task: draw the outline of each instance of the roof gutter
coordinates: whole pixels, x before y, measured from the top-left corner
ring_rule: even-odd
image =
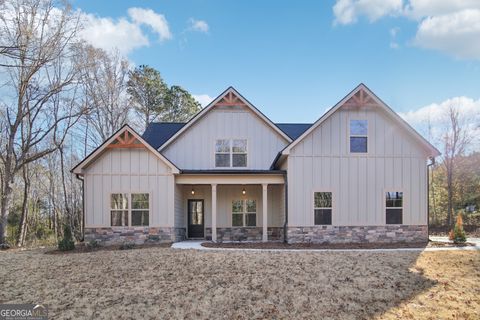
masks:
[[[284,232],[283,239],[284,243],[288,243],[287,235],[288,235],[288,190],[288,173],[286,172],[284,172],[284,180],[285,200],[285,207],[284,212],[285,210],[285,216],[283,228],[284,229],[283,232]]]
[[[79,175],[81,174],[75,174],[76,178],[82,182],[82,237],[81,241],[83,242],[85,239],[85,190],[84,186],[85,182],[83,176]]]
[[[427,164],[427,240],[428,238],[427,243],[429,240],[429,234],[430,214],[430,173],[432,169],[431,168],[434,164],[435,166],[435,157],[431,157],[429,158],[430,162],[431,163]]]

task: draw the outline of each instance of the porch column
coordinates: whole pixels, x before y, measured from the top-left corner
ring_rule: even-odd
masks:
[[[267,218],[268,214],[267,210],[268,206],[267,198],[268,190],[268,184],[262,184],[262,204],[263,224],[262,241],[267,243],[268,239],[268,229]]]
[[[217,241],[217,221],[216,223],[217,215],[217,185],[215,184],[211,184],[212,205],[212,241],[215,242]]]

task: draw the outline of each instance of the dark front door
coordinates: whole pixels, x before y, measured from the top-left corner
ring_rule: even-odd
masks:
[[[189,199],[188,202],[188,238],[204,238],[204,200],[197,200]]]

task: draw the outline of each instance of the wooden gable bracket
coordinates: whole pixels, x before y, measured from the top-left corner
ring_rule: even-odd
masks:
[[[353,109],[370,107],[374,107],[378,105],[374,99],[367,93],[362,89],[356,93],[347,101],[343,104],[344,107]]]
[[[107,148],[146,148],[146,146],[137,139],[136,138],[129,130],[125,130],[124,132],[119,135],[116,139],[107,146]]]
[[[222,99],[215,104],[217,106],[245,106],[245,103],[232,92],[228,92]]]

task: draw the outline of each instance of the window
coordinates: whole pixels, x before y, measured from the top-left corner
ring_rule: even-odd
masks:
[[[110,208],[111,218],[111,226],[149,226],[149,194],[147,193],[125,194],[119,193],[117,194],[111,194],[111,204]],[[129,195],[131,202],[131,210],[129,207]],[[129,214],[132,216],[129,219]]]
[[[132,201],[131,200],[132,205],[132,209],[131,214],[132,215],[131,222],[132,226],[149,226],[149,193],[140,193],[131,195]]]
[[[314,225],[332,225],[332,192],[314,192]]]
[[[128,194],[111,194],[111,226],[128,226]]]
[[[216,140],[215,147],[215,167],[247,167],[247,139],[220,139]]]
[[[232,227],[241,227],[245,226],[252,227],[256,226],[256,200],[233,200],[232,203]]]
[[[403,224],[403,192],[386,192],[386,224]]]
[[[368,120],[350,120],[350,153],[367,153],[368,149],[367,145],[368,145]]]

